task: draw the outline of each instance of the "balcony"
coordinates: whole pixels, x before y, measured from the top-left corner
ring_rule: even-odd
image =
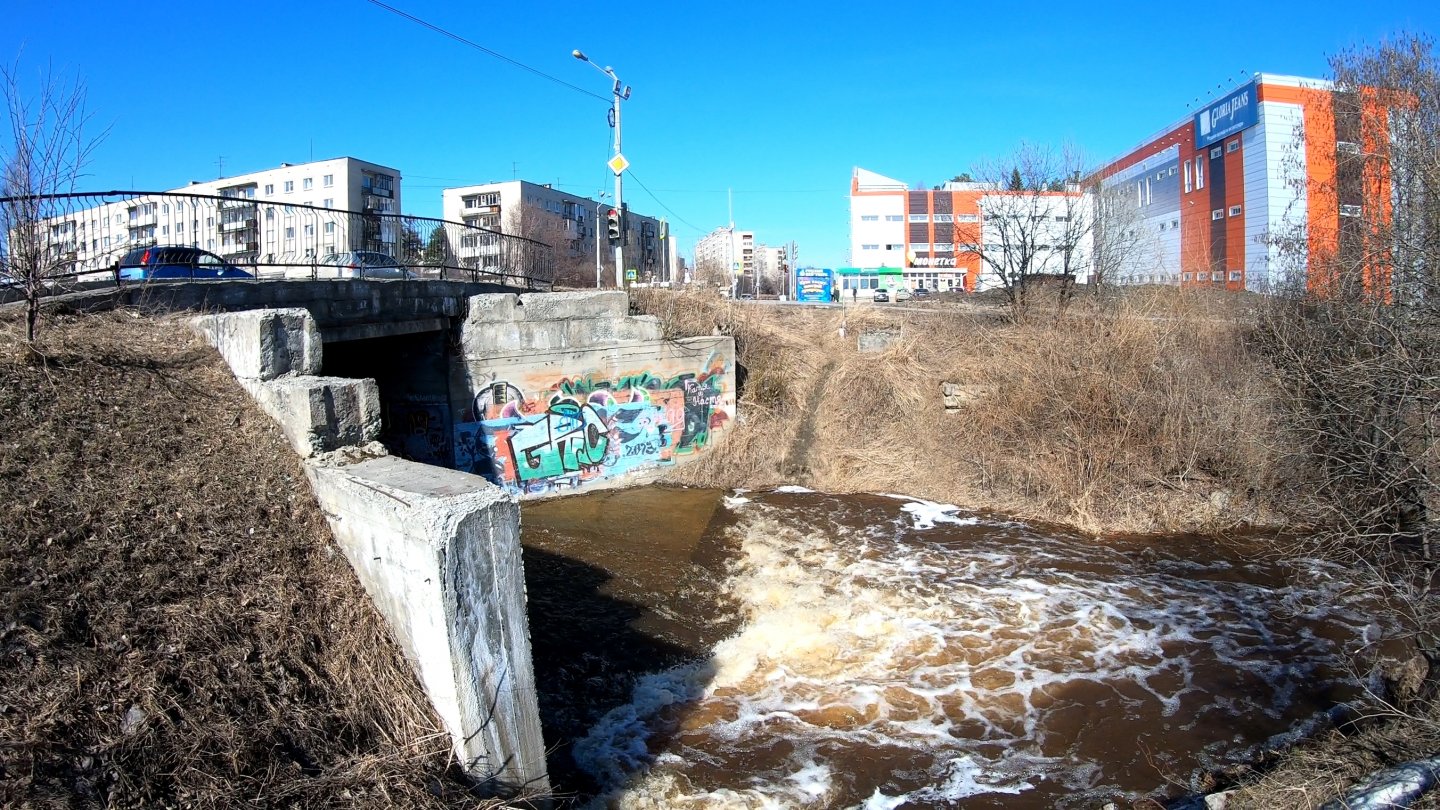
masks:
[[[248,198],[227,198],[219,201],[219,207],[221,211],[248,208],[253,208],[255,205],[255,201]]]
[[[219,229],[223,232],[228,232],[255,228],[259,222],[254,218],[221,221]]]

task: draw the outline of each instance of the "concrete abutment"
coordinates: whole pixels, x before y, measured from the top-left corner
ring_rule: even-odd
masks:
[[[549,790],[532,664],[519,531],[519,500],[652,481],[671,467],[707,453],[735,418],[734,340],[720,336],[666,341],[655,318],[629,315],[624,292],[471,295],[455,312],[391,322],[381,333],[360,324],[320,328],[310,308],[256,309],[197,317],[194,326],[212,342],[259,405],[277,421],[294,450],[305,460],[308,480],[329,521],[334,537],[392,630],[450,734],[456,758],[471,774],[497,787],[536,793]]]

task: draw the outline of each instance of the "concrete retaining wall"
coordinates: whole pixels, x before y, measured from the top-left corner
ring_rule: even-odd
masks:
[[[451,412],[458,415],[454,428],[456,467],[485,475],[521,499],[652,481],[674,464],[682,463],[704,452],[735,419],[734,339],[720,336],[665,341],[653,316],[628,316],[628,296],[619,291],[477,296],[471,299],[451,382]]]
[[[390,457],[376,439],[382,425],[376,380],[313,376],[322,366],[322,344],[311,312],[300,308],[227,313],[196,318],[193,323],[219,350],[240,381],[279,424],[297,453],[306,459],[307,475],[337,540],[379,611],[384,615],[449,732],[457,759],[469,772],[502,794],[510,789],[549,790],[534,685],[518,527],[518,507],[510,497],[478,476]]]
[[[386,456],[348,465],[308,464],[307,472],[337,540],[380,612],[389,622],[450,734],[457,759],[468,771],[493,782],[494,791],[506,796],[521,790],[549,791],[531,658],[517,504],[497,488],[472,475]]]

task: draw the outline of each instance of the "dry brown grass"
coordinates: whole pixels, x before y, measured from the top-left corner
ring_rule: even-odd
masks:
[[[412,673],[342,557],[332,549],[327,527],[296,459],[272,423],[255,408],[219,359],[177,320],[150,321],[123,312],[54,321],[43,331],[43,358],[18,343],[16,318],[0,318],[0,753],[0,804],[9,807],[488,807],[473,796],[451,763],[449,744]]]
[[[1279,423],[1267,374],[1245,346],[1250,323],[1243,298],[1183,294],[1174,290],[1145,290],[1103,303],[1083,298],[1063,317],[1032,317],[1019,326],[980,306],[931,305],[926,313],[879,305],[823,310],[743,304],[658,291],[636,298],[639,309],[659,315],[673,335],[722,333],[735,335],[741,375],[741,421],[719,452],[677,472],[683,483],[755,487],[794,482],[829,491],[897,491],[1103,531],[1193,530],[1294,520],[1301,511],[1288,490],[1292,444]],[[864,330],[892,330],[899,338],[880,352],[860,353],[855,338]],[[960,383],[970,398],[958,412],[944,411],[941,383]]]

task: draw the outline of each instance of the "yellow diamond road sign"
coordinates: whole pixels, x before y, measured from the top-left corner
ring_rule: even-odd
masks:
[[[629,161],[623,155],[618,153],[606,163],[616,175],[622,174],[629,166]]]

